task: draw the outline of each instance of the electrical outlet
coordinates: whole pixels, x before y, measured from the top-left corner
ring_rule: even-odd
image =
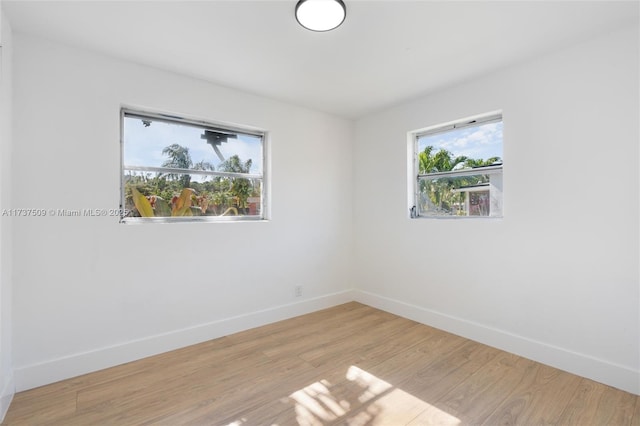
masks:
[[[301,297],[302,295],[302,286],[298,285],[299,286],[295,286],[294,290],[295,294],[295,297]]]

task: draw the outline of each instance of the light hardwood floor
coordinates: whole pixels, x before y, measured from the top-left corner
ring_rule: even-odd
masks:
[[[3,424],[10,425],[186,425],[410,425],[640,425],[640,397],[357,303],[348,304],[265,326],[17,394]]]

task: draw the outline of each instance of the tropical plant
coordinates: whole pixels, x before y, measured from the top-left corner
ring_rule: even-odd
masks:
[[[166,201],[159,197],[155,196],[146,196],[141,193],[134,187],[132,189],[132,197],[134,205],[142,217],[156,217],[156,209],[168,210],[169,205],[166,205]],[[192,216],[193,212],[191,208],[192,198],[195,198],[194,190],[190,188],[184,188],[179,196],[174,196],[171,201],[170,216]],[[161,216],[166,216],[163,213]]]
[[[159,173],[154,176],[150,173],[133,174],[125,175],[125,204],[134,214],[143,217],[160,217],[206,215],[238,215],[241,208],[246,213],[249,197],[260,191],[259,183],[255,186],[250,179],[234,177],[216,176],[212,180],[191,181],[190,176],[183,174]],[[188,148],[173,143],[161,151],[169,157],[162,165],[164,167],[197,170],[216,170],[212,164],[203,160],[193,164]],[[250,173],[252,160],[243,161],[235,154],[219,166],[221,171],[236,173]]]
[[[418,155],[419,165],[419,170],[420,174],[452,171],[465,163],[469,158],[465,156],[461,156],[453,157],[452,153],[442,148],[434,154],[433,152],[434,146],[428,146]],[[436,179],[428,181],[421,181],[421,188],[422,192],[427,192],[429,200],[437,209],[444,210],[449,210],[455,196],[451,192],[453,183],[451,178],[445,178],[443,179]]]
[[[420,181],[420,191],[428,196],[423,200],[429,205],[426,209],[435,209],[443,211],[451,211],[455,204],[461,205],[464,200],[463,193],[452,191],[458,188],[488,182],[488,175],[479,175],[456,177],[442,177]],[[442,148],[434,154],[434,146],[428,146],[418,154],[419,173],[424,174],[453,171],[454,170],[487,166],[500,161],[500,157],[492,157],[488,159],[475,159],[464,156],[453,157],[452,153]]]
[[[455,169],[455,168],[469,159],[465,156],[452,157],[452,153],[444,149],[440,149],[437,153],[433,154],[433,146],[427,146],[423,151],[419,153],[419,165],[420,173],[429,173],[450,171]]]
[[[236,177],[232,179],[230,190],[233,197],[235,197],[238,208],[246,210],[247,206],[247,200],[251,195],[253,191],[252,183],[249,179]],[[252,160],[250,159],[243,163],[238,155],[234,155],[220,164],[219,169],[226,172],[241,173],[249,173],[252,165]]]
[[[193,163],[189,151],[189,149],[178,144],[173,144],[166,147],[162,150],[162,154],[166,155],[170,158],[162,163],[162,167],[170,168],[189,169],[193,166]],[[191,176],[187,174],[177,175],[179,174],[168,174],[169,178],[175,180],[180,180],[184,188],[189,187]]]
[[[496,156],[497,157],[491,157],[485,160],[481,159],[472,159],[470,158],[466,159],[465,163],[465,167],[472,168],[488,166],[501,162],[501,158]]]

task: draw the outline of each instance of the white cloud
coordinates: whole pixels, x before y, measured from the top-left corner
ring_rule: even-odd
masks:
[[[491,123],[476,127],[470,128],[465,128],[442,134],[438,134],[424,137],[419,139],[419,150],[422,151],[427,146],[433,146],[435,150],[445,149],[450,152],[454,157],[463,156],[479,159],[487,159],[496,156],[502,158],[502,122],[498,123]]]

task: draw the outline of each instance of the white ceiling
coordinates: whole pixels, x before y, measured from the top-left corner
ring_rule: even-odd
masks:
[[[2,0],[3,7],[15,32],[29,33],[250,92],[351,118],[357,118],[374,111],[454,84],[621,27],[639,23],[639,5],[638,1],[414,1],[394,0],[380,1],[346,0],[347,16],[343,25],[332,32],[316,33],[303,29],[294,19],[295,0],[265,1],[90,1],[34,1]]]

